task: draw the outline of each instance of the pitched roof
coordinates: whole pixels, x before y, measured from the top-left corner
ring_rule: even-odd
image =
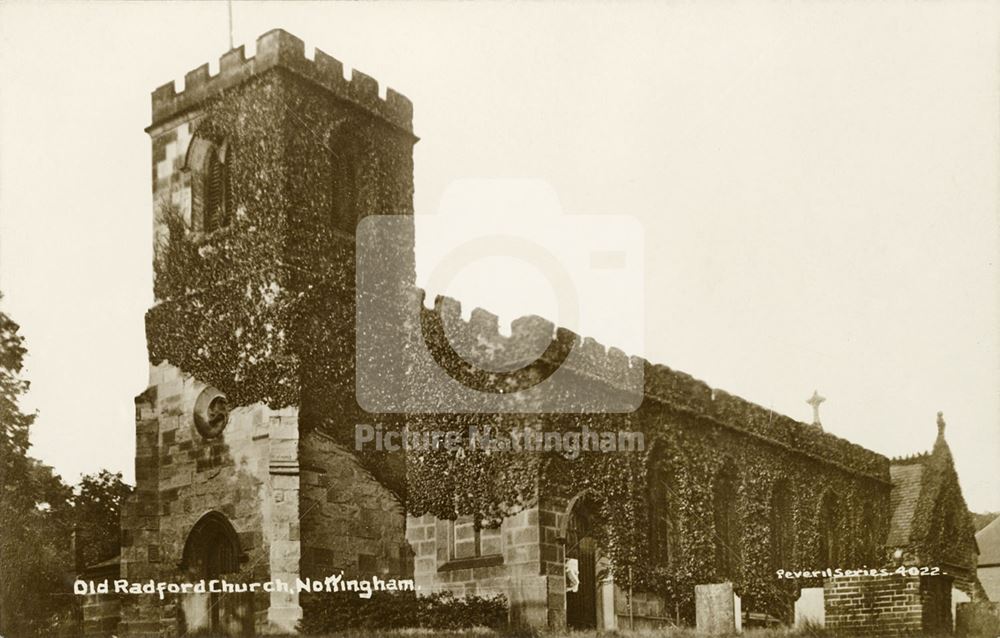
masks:
[[[994,565],[1000,565],[1000,518],[999,516],[985,527],[976,533],[976,540],[979,547],[980,553],[978,561],[979,566]]]
[[[923,464],[918,462],[911,462],[903,464],[894,463],[890,467],[890,472],[892,487],[890,500],[891,518],[890,531],[886,543],[891,547],[900,547],[909,544],[914,516],[920,496],[922,486]]]

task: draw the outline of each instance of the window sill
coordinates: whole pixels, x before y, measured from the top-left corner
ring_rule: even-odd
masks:
[[[209,231],[189,229],[188,236],[192,243],[199,247],[212,243],[221,237],[224,237],[230,234],[233,223],[231,222],[213,229]]]
[[[457,559],[451,560],[439,566],[437,572],[444,572],[481,567],[486,567],[502,565],[504,563],[502,554],[494,554],[490,555],[471,558]]]

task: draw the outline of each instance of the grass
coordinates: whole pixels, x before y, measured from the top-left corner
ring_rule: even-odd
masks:
[[[494,630],[483,628],[449,631],[426,629],[367,630],[357,629],[322,634],[286,636],[280,638],[464,638],[706,638],[705,634],[698,633],[693,627],[667,627],[667,628],[607,631],[551,630],[525,629]],[[741,634],[732,634],[730,638],[849,638],[850,634],[834,632],[820,627],[807,626],[798,628],[785,627],[745,629]],[[940,638],[935,634],[916,634],[908,633],[906,638]]]
[[[311,636],[298,636],[294,638],[494,638],[704,638],[705,634],[700,634],[693,628],[678,627],[672,628],[605,631],[599,631],[512,629],[500,631],[482,628],[451,631],[424,629],[368,630],[356,629]],[[798,629],[786,628],[756,629],[748,629],[737,635],[743,638],[826,638],[835,635],[821,628],[806,627]]]

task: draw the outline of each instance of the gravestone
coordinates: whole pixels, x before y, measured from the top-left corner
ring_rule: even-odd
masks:
[[[952,626],[952,630],[957,629],[957,604],[970,602],[971,600],[970,596],[963,591],[956,588],[952,588],[951,593]]]
[[[734,613],[735,629],[737,633],[742,632],[742,617],[741,598],[737,594],[733,593],[733,603]]]
[[[741,626],[739,615],[739,599],[733,592],[732,582],[723,583],[695,585],[696,623],[698,632],[707,635],[727,635],[740,630]]]
[[[803,588],[794,606],[794,623],[795,627],[801,627],[808,624],[814,626],[823,627],[825,624],[824,587],[815,587],[813,588]]]

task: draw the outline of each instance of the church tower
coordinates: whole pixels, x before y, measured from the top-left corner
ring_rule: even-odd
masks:
[[[362,467],[347,445],[359,412],[354,389],[355,229],[366,215],[412,215],[412,106],[406,98],[355,70],[347,80],[340,62],[317,49],[310,60],[300,39],[280,29],[259,37],[254,57],[247,58],[242,46],[223,55],[214,76],[206,64],[186,74],[183,91],[169,83],[153,91],[151,126],[154,215],[154,304],[146,318],[150,366],[149,388],[136,398],[136,490],[123,511],[121,577],[133,581],[197,582],[201,578],[256,583],[336,574],[397,575],[409,570],[399,498]],[[122,604],[122,635],[178,635],[205,630],[217,636],[292,631],[304,612],[299,594],[286,591],[129,596]],[[398,280],[401,291],[413,282],[412,245],[394,247],[403,254]]]

